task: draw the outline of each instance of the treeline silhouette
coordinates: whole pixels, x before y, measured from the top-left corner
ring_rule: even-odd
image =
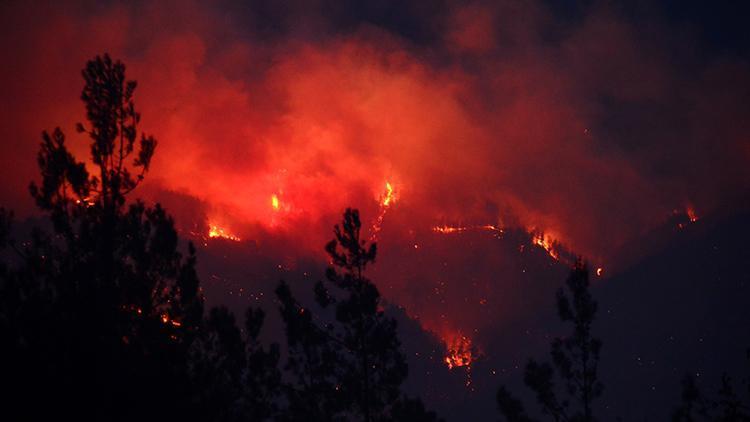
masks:
[[[282,365],[279,345],[263,346],[258,339],[265,318],[262,309],[247,308],[241,329],[233,313],[223,306],[205,311],[193,244],[183,253],[171,216],[160,206],[127,199],[145,177],[158,142],[139,130],[140,115],[134,104],[135,81],[126,80],[124,65],[104,54],[88,62],[83,70],[84,88],[81,97],[86,106],[87,124],[76,124],[77,131],[88,136],[94,174],[68,150],[64,133],[58,128],[51,133],[44,132],[37,160],[42,180],[29,186],[32,197],[51,222],[50,229],[34,228],[29,240],[19,244],[11,238],[11,212],[0,208],[0,315],[2,398],[4,420],[189,420],[212,421],[296,420],[431,421],[439,419],[416,398],[405,397],[400,388],[408,372],[393,319],[384,316],[378,289],[364,275],[366,266],[374,261],[377,247],[360,239],[361,224],[356,210],[347,209],[341,226],[335,226],[335,238],[326,247],[332,263],[326,274],[328,283],[314,286],[319,312],[332,310],[333,316],[313,318],[313,310],[301,306],[284,282],[276,289],[286,330],[289,356]]]
[[[12,213],[0,207],[0,374],[3,388],[0,395],[4,420],[70,420],[329,421],[344,420],[381,421],[435,421],[440,419],[417,398],[406,396],[400,388],[408,372],[394,320],[384,314],[378,289],[364,274],[377,255],[376,245],[360,238],[361,222],[357,210],[347,209],[340,224],[334,227],[335,238],[325,246],[331,262],[324,281],[313,285],[316,308],[302,306],[284,281],[275,289],[288,343],[284,360],[278,344],[264,345],[258,340],[265,318],[264,310],[248,307],[241,322],[225,306],[213,307],[206,312],[192,243],[183,252],[171,216],[159,205],[149,206],[138,200],[127,200],[147,173],[158,142],[139,131],[140,116],[133,101],[136,83],[125,78],[125,66],[106,55],[90,60],[83,71],[84,87],[81,97],[86,106],[88,124],[77,124],[77,131],[88,136],[94,174],[68,150],[64,133],[58,127],[51,133],[44,132],[37,159],[42,181],[30,185],[31,196],[49,219],[49,229],[33,228],[28,240],[19,244],[12,237]],[[602,344],[592,333],[598,307],[589,290],[589,270],[579,261],[556,298],[559,318],[572,326],[572,333],[551,342],[551,363],[529,360],[523,378],[539,405],[539,414],[553,421],[596,422],[594,403],[604,389],[597,372]],[[674,410],[673,421],[750,421],[750,377],[736,381],[725,374],[718,394],[705,396],[690,375],[683,382],[682,402]],[[501,386],[497,394],[498,409],[506,421],[517,422],[537,421],[508,389]]]
[[[603,393],[604,385],[597,375],[602,342],[592,334],[592,326],[599,307],[589,291],[589,269],[583,262],[577,261],[566,282],[567,292],[560,288],[556,295],[557,309],[560,320],[571,325],[573,330],[566,336],[555,338],[551,344],[551,364],[530,359],[525,367],[523,381],[537,401],[540,414],[547,420],[558,422],[594,422],[602,420],[595,416],[594,402]],[[672,412],[672,422],[692,422],[705,421],[728,422],[750,422],[750,375],[738,381],[744,391],[738,392],[736,388],[737,382],[727,374],[723,375],[718,393],[711,396],[705,396],[698,387],[694,377],[690,373],[683,379],[682,401]],[[527,413],[524,404],[502,385],[497,392],[496,398],[498,410],[506,422],[534,422],[540,420]],[[746,355],[750,364],[750,349]]]

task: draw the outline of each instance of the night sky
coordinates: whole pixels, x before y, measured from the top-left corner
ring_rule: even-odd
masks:
[[[680,378],[690,372],[708,389],[718,389],[721,373],[746,371],[745,351],[750,344],[750,8],[741,2],[648,1],[270,1],[203,2],[4,2],[0,7],[0,47],[4,53],[0,99],[0,202],[30,226],[39,215],[28,192],[29,181],[39,179],[35,160],[41,132],[59,126],[69,134],[68,146],[81,157],[88,156],[86,139],[75,137],[74,123],[84,120],[80,71],[86,60],[105,52],[127,64],[128,77],[138,81],[137,101],[143,116],[141,127],[160,141],[149,174],[137,195],[150,203],[161,202],[174,217],[182,238],[198,245],[198,266],[209,304],[224,303],[237,310],[252,303],[269,310],[266,341],[283,340],[272,291],[283,277],[305,300],[326,266],[324,246],[346,206],[359,208],[370,239],[378,242],[379,258],[369,274],[387,301],[409,359],[407,388],[447,420],[498,420],[494,395],[502,383],[522,392],[523,365],[529,357],[545,357],[550,340],[563,332],[556,315],[554,294],[578,256],[588,260],[600,313],[594,328],[604,341],[600,374],[606,390],[597,405],[601,420],[664,420],[680,398]]]

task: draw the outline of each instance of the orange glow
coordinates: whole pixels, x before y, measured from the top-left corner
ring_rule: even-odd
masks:
[[[596,275],[600,277],[601,277],[603,273],[603,269],[602,267],[598,267],[596,270]]]
[[[448,340],[444,340],[446,343],[447,352],[444,361],[450,370],[457,367],[469,367],[476,358],[475,349],[470,338],[464,335],[459,334]]]
[[[271,204],[273,209],[277,211],[280,209],[280,205],[278,197],[276,194],[273,194],[271,198]]]
[[[209,224],[209,229],[208,236],[211,238],[221,238],[233,241],[240,241],[241,239],[237,236],[231,233],[226,229],[214,224]]]

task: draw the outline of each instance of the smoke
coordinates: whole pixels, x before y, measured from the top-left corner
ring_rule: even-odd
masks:
[[[138,100],[144,117],[142,126],[161,140],[149,181],[153,188],[189,194],[209,204],[212,212],[239,225],[255,224],[300,232],[300,227],[330,221],[347,205],[365,207],[377,198],[388,180],[425,222],[449,222],[476,218],[493,224],[499,220],[545,231],[587,256],[611,258],[618,245],[662,221],[669,212],[691,204],[704,213],[747,187],[747,125],[742,118],[747,90],[746,63],[719,58],[688,69],[680,65],[695,59],[669,40],[649,42],[665,33],[642,33],[610,9],[593,7],[577,22],[562,22],[541,4],[451,4],[437,17],[428,14],[422,27],[435,28],[433,40],[421,45],[399,33],[399,27],[361,22],[330,21],[301,7],[268,12],[267,23],[288,22],[271,35],[259,36],[263,16],[188,3],[31,8],[23,4],[6,5],[3,44],[12,62],[2,72],[5,83],[3,137],[4,197],[18,203],[25,184],[33,178],[37,131],[57,124],[69,129],[83,114],[78,98],[80,67],[92,56],[105,50],[127,62],[130,77],[139,80]],[[286,206],[279,213],[269,205],[273,194]],[[73,137],[69,142],[85,154],[85,141]],[[288,16],[296,16],[303,23],[291,27]]]
[[[442,245],[429,228],[444,224],[484,224],[543,232],[573,251],[609,265],[617,265],[617,248],[666,220],[672,212],[689,206],[704,215],[746,195],[749,180],[748,63],[736,56],[690,50],[698,36],[690,28],[659,20],[659,14],[647,12],[639,23],[616,8],[596,3],[565,17],[543,2],[449,2],[426,7],[422,2],[366,2],[357,7],[321,2],[256,2],[247,7],[229,2],[220,7],[184,2],[35,5],[8,2],[2,6],[0,45],[7,56],[0,73],[3,82],[0,163],[3,178],[0,199],[23,214],[33,210],[25,188],[36,175],[35,159],[40,131],[61,125],[78,157],[87,155],[87,142],[74,133],[74,123],[83,120],[80,69],[94,55],[106,52],[126,62],[129,77],[139,81],[136,99],[143,116],[142,128],[160,141],[141,196],[167,203],[185,233],[216,224],[261,248],[272,244],[271,255],[318,256],[345,206],[359,207],[366,222],[375,220],[387,181],[398,195],[383,220],[381,264],[393,269],[381,274],[385,296],[424,317],[435,330],[474,327],[511,319],[539,302],[523,300],[524,285],[512,277],[526,273],[526,262],[514,263],[517,242],[494,248],[488,239]],[[418,248],[432,251],[415,258]],[[550,290],[537,286],[540,296]]]

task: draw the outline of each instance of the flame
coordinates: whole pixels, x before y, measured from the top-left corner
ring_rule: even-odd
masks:
[[[598,267],[597,269],[596,267],[596,275],[600,277],[603,275],[603,269],[602,267]]]
[[[280,209],[280,205],[278,197],[276,194],[273,194],[271,198],[271,204],[273,209],[277,211]]]
[[[221,238],[233,241],[240,241],[241,239],[237,236],[231,233],[227,230],[215,224],[209,224],[209,230],[208,234],[209,238]]]
[[[392,185],[389,181],[385,181],[385,191],[381,194],[379,198],[380,210],[375,220],[372,225],[372,232],[370,241],[376,241],[378,233],[380,232],[385,215],[389,207],[396,202],[397,197],[394,189]]]
[[[464,335],[459,334],[446,341],[447,352],[444,361],[449,369],[452,369],[458,367],[465,367],[469,368],[476,358],[475,348],[470,338]]]
[[[551,236],[546,235],[543,233],[537,233],[533,234],[532,243],[546,250],[549,256],[558,261],[560,258],[559,252],[554,248],[556,242],[554,240]]]
[[[486,225],[462,226],[450,226],[446,225],[438,226],[434,226],[432,229],[433,232],[444,234],[460,233],[468,230],[487,231],[494,232],[503,233],[503,229],[495,225],[488,224]]]
[[[390,182],[386,181],[385,186],[386,187],[386,191],[381,202],[382,206],[386,207],[390,206],[391,203],[395,201],[394,192],[393,188]]]
[[[435,232],[444,234],[457,233],[462,232],[467,230],[467,228],[466,227],[456,226],[450,226],[445,225],[441,226],[436,226],[431,229]]]

